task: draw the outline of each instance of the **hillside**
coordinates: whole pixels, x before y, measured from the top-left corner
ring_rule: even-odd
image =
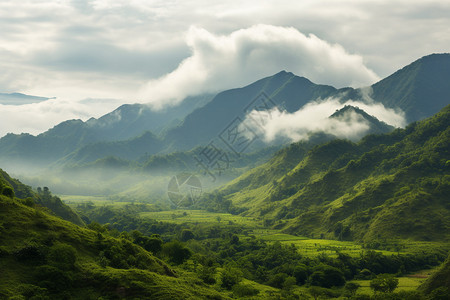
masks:
[[[450,106],[446,106],[441,112],[429,119],[412,124],[405,129],[398,129],[389,134],[368,136],[358,143],[337,140],[315,147],[303,156],[301,144],[293,144],[286,150],[282,150],[269,162],[243,175],[219,190],[226,200],[231,200],[233,204],[246,210],[245,214],[264,217],[271,223],[288,232],[300,235],[321,236],[331,238],[361,240],[365,241],[383,238],[408,238],[420,240],[448,240],[450,229],[450,204],[447,197],[450,192],[449,155],[450,143]],[[289,159],[287,153],[298,153]]]
[[[372,86],[373,91],[372,95],[373,99],[384,104],[385,106],[393,108],[400,108],[406,113],[406,117],[408,122],[420,120],[431,116],[436,113],[450,102],[450,85],[448,84],[450,80],[450,53],[443,54],[434,54],[423,57],[382,80]]]
[[[424,284],[419,288],[425,293],[432,293],[430,294],[436,297],[432,299],[445,299],[450,297],[450,254],[447,259],[437,271],[431,275]]]
[[[100,297],[129,299],[138,298],[179,299],[207,298],[221,299],[218,293],[188,276],[181,277],[171,268],[150,253],[126,239],[104,236],[101,232],[80,227],[71,223],[49,215],[34,205],[26,205],[18,199],[14,200],[0,195],[0,269],[0,298],[17,297],[55,299],[96,299]]]

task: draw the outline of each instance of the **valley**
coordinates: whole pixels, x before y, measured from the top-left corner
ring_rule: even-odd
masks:
[[[357,299],[444,299],[449,295],[450,225],[450,92],[450,54],[433,54],[421,58],[369,87],[340,88],[314,83],[306,78],[282,71],[242,87],[187,98],[178,106],[155,112],[144,104],[126,104],[103,116],[85,121],[67,120],[40,134],[8,134],[0,139],[0,292],[0,299]]]

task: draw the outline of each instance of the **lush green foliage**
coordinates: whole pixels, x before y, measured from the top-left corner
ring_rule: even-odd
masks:
[[[188,276],[177,278],[176,271],[139,246],[128,240],[129,236],[114,238],[101,232],[82,228],[78,226],[50,215],[38,207],[31,207],[23,205],[20,200],[0,196],[0,266],[2,273],[0,283],[0,298],[22,295],[26,298],[47,299],[97,299],[101,296],[108,298],[132,298],[137,297],[165,299],[180,299],[213,297],[220,298],[218,293],[202,284],[198,283],[195,278]]]
[[[450,204],[447,197],[450,192],[450,171],[448,163],[450,144],[450,106],[448,106],[432,118],[412,124],[403,130],[397,130],[390,134],[367,137],[357,144],[346,141],[334,141],[314,147],[300,161],[294,159],[295,167],[286,168],[286,153],[303,147],[299,144],[292,145],[289,150],[282,151],[266,164],[243,175],[208,198],[218,199],[213,203],[227,203],[235,211],[246,210],[245,215],[267,218],[267,225],[273,224],[291,233],[309,236],[319,236],[344,240],[362,240],[371,242],[388,238],[410,238],[418,240],[436,240],[444,241],[450,239]],[[261,183],[256,180],[251,184],[251,178],[262,178]]]

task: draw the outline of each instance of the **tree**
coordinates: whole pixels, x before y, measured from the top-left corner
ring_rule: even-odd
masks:
[[[162,250],[165,255],[167,255],[170,261],[176,264],[180,264],[182,263],[189,258],[192,254],[190,250],[183,245],[180,241],[175,240],[164,244]]]
[[[8,197],[10,198],[14,198],[15,194],[13,188],[9,187],[10,186],[5,186],[2,191],[2,193],[3,195]]]
[[[295,284],[296,286],[296,278],[292,276],[288,276],[284,281],[283,285],[283,289],[287,290],[291,290],[292,289]]]
[[[320,296],[325,294],[325,289],[317,286],[311,286],[308,290],[308,291],[312,297],[316,300],[320,297]]]
[[[227,289],[231,289],[233,286],[241,281],[243,275],[241,271],[237,268],[228,265],[223,269],[221,277],[222,281],[222,287],[226,288]]]
[[[380,274],[370,282],[370,286],[374,291],[375,292],[379,292],[390,293],[394,291],[397,287],[399,282],[397,278],[394,277],[394,275],[388,274]]]
[[[324,287],[329,288],[333,286],[343,286],[345,283],[345,277],[343,273],[338,269],[334,267],[327,265],[323,264],[319,264],[314,268],[314,272],[311,275],[309,279],[312,285]]]
[[[350,298],[351,297],[353,297],[356,293],[357,289],[360,287],[360,284],[352,282],[348,282],[344,287],[344,295]]]
[[[308,277],[308,273],[307,266],[303,264],[299,264],[294,268],[293,275],[296,279],[298,285],[303,285],[307,279]]]
[[[194,233],[189,229],[184,229],[181,231],[181,235],[180,237],[181,241],[185,242],[191,239],[194,239],[195,237]]]

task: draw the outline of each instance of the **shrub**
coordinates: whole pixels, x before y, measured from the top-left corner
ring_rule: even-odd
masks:
[[[232,288],[233,294],[238,297],[249,297],[257,295],[259,292],[259,290],[254,287],[250,286],[252,285],[242,284],[235,284]]]
[[[71,245],[59,243],[51,247],[47,258],[49,263],[50,264],[64,270],[68,270],[73,268],[77,259],[77,253],[74,247],[71,246]]]

